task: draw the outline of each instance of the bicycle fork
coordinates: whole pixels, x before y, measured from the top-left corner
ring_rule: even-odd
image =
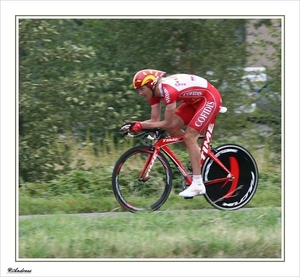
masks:
[[[149,175],[156,159],[159,152],[159,150],[158,148],[154,148],[154,152],[150,155],[148,155],[147,159],[143,168],[139,176],[138,180],[144,182],[145,182],[149,179]]]

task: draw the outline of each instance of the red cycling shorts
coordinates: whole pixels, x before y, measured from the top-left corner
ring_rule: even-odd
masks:
[[[209,84],[209,85],[204,96],[201,97],[199,101],[194,104],[188,103],[183,103],[177,108],[175,114],[181,117],[184,122],[184,124],[189,126],[201,133],[206,129],[213,118],[217,116],[222,105],[222,99],[220,94],[218,90],[213,86]]]

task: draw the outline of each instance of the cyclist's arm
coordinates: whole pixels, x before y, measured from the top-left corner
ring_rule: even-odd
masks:
[[[156,122],[160,121],[161,115],[161,103],[157,103],[159,104],[152,105],[151,108],[151,117],[150,121],[155,122]]]
[[[149,122],[159,122],[161,117],[161,105],[162,104],[158,103],[151,106],[151,118],[148,120],[143,121],[142,123]]]
[[[151,115],[151,119],[146,121],[141,122],[144,129],[149,129],[158,128],[165,129],[171,125],[172,123],[176,108],[176,102],[175,102],[166,106],[165,112],[165,116],[163,121],[159,121],[160,117],[161,110],[160,108],[160,104],[154,105],[152,106]],[[159,107],[156,106],[159,105]],[[158,111],[159,108],[159,113]]]

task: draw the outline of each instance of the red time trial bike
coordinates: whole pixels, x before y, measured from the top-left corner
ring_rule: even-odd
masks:
[[[172,190],[173,173],[171,168],[170,161],[173,163],[183,178],[182,189],[184,189],[192,183],[192,176],[189,167],[185,167],[173,151],[168,147],[172,144],[183,142],[183,136],[166,136],[164,131],[160,129],[144,130],[138,134],[134,134],[126,132],[124,135],[134,138],[142,138],[143,144],[131,148],[121,155],[115,164],[112,176],[112,186],[115,197],[121,206],[126,210],[132,212],[143,211],[147,210],[152,211],[158,210],[165,202],[168,198]],[[222,210],[236,210],[242,208],[251,200],[257,189],[258,183],[258,168],[255,160],[249,151],[240,145],[234,144],[226,144],[216,147],[212,147],[212,138],[214,129],[216,122],[216,117],[210,123],[203,135],[199,137],[202,141],[200,149],[201,155],[201,164],[203,180],[206,187],[205,199],[215,208]],[[227,111],[227,107],[222,107],[219,113],[223,113]]]

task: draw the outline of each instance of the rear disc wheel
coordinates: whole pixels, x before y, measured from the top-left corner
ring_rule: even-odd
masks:
[[[258,185],[258,167],[252,155],[244,148],[238,145],[232,144],[225,144],[214,149],[215,155],[233,175],[235,178],[226,183],[224,181],[210,184],[210,182],[216,179],[228,177],[228,173],[210,158],[206,159],[202,168],[203,180],[206,186],[206,193],[204,196],[209,203],[214,207],[221,210],[236,210],[241,208],[247,204],[251,200],[255,193]]]

